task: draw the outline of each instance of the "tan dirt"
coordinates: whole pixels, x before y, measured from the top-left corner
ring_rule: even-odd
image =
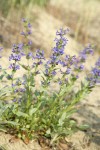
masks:
[[[84,100],[80,103],[78,107],[79,107],[78,111],[74,116],[80,124],[82,122],[90,125],[90,129],[86,132],[84,132],[80,131],[76,133],[71,137],[69,139],[73,144],[73,150],[100,150],[100,92],[100,88],[98,85],[89,96]],[[47,58],[50,55],[51,45],[53,46],[53,42],[52,42],[55,36],[55,31],[60,27],[65,27],[65,24],[51,15],[45,12],[47,11],[43,10],[39,9],[41,8],[37,8],[33,10],[33,13],[37,13],[37,18],[33,24],[33,34],[32,39],[35,45],[35,48],[33,49],[36,49],[36,47],[41,47],[45,50]],[[15,143],[10,143],[9,141],[12,137],[12,136],[1,132],[0,135],[0,145],[4,146],[8,150],[46,150],[42,148],[41,148],[37,141],[31,141],[29,145],[25,145],[21,140],[17,141],[13,142]],[[75,54],[79,53],[77,52],[83,47],[72,38],[68,36],[69,42],[66,48],[66,53],[68,53],[72,55]],[[90,68],[90,66],[92,66],[95,62],[98,57],[98,55],[96,54],[91,58],[89,58],[89,60],[86,65],[86,71],[87,73]],[[4,53],[3,61],[0,60],[0,61],[3,66],[8,66],[7,57],[9,54],[9,49],[6,49],[6,50]],[[20,74],[24,73],[22,72],[18,73]]]

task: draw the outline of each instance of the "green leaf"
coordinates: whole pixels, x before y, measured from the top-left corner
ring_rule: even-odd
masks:
[[[66,112],[64,112],[59,120],[59,125],[62,126],[66,117]]]
[[[29,127],[30,129],[30,125],[26,125],[27,130]]]
[[[1,75],[0,78],[0,80],[2,80],[4,76],[5,75]]]
[[[17,113],[16,111],[16,115],[19,117],[23,117],[25,118],[29,117],[29,115],[20,111],[18,111]]]
[[[26,70],[29,70],[29,67],[20,63],[19,64],[20,66]]]
[[[29,115],[33,116],[32,115],[37,111],[37,108],[31,108],[29,111]]]
[[[20,139],[22,137],[21,133],[18,133],[17,137],[18,136]]]
[[[0,131],[6,132],[6,130],[4,126],[5,125],[0,125]]]
[[[1,122],[0,123],[3,124],[8,124],[16,126],[20,125],[16,122],[12,121],[3,121]]]
[[[76,125],[76,121],[72,120],[70,120],[70,125],[71,127]]]
[[[50,128],[46,131],[47,132],[45,133],[50,135],[51,133],[51,129]]]
[[[85,130],[89,128],[89,125],[85,124],[83,125],[81,125],[77,127],[81,130]]]

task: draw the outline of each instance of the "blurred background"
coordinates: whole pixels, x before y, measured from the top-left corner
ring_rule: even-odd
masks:
[[[5,53],[2,55],[4,56],[0,62],[1,64],[6,66],[8,65],[7,56],[8,56],[12,46],[12,44],[16,43],[23,41],[23,39],[20,33],[23,29],[21,20],[24,18],[28,19],[32,26],[32,32],[31,39],[33,43],[32,48],[33,53],[37,48],[43,49],[47,57],[51,54],[51,49],[54,44],[54,40],[56,32],[60,27],[67,28],[67,27],[71,30],[67,36],[69,41],[65,51],[68,55],[69,52],[71,55],[76,54],[81,50],[89,43],[93,46],[95,52],[93,57],[89,58],[88,62],[86,64],[86,71],[90,70],[91,66],[93,66],[100,55],[100,0],[0,0],[0,46],[3,46]],[[92,143],[89,150],[99,150],[100,148],[100,92],[100,88],[98,85],[94,90],[82,103],[79,110],[77,115],[78,121],[82,121],[90,125],[89,133],[92,138]],[[79,150],[83,150],[81,143],[84,143],[83,133],[81,132],[73,137],[72,142],[79,141]],[[81,141],[80,143],[79,138]]]
[[[0,0],[0,44],[1,44],[5,47],[10,48],[13,42],[14,43],[20,41],[21,38],[19,32],[20,34],[22,28],[21,22],[21,18],[25,17],[26,18],[30,21],[33,27],[33,33],[32,38],[34,45],[35,48],[43,47],[44,49],[49,47],[49,46],[53,40],[53,38],[57,29],[62,26],[63,27],[69,27],[70,31],[69,35],[71,38],[71,40],[74,40],[73,45],[77,42],[78,43],[85,46],[87,43],[91,43],[95,49],[95,51],[100,53],[100,37],[99,39],[100,31],[100,0],[73,0],[75,1],[69,0]],[[75,48],[74,46],[72,47]]]

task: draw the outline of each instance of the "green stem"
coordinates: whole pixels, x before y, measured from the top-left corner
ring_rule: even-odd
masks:
[[[29,63],[29,59],[27,59],[28,69],[28,71],[27,76],[28,78],[27,81],[28,79],[27,84],[27,97],[28,95],[27,99],[28,97],[27,102],[27,108],[31,107],[30,106],[30,99],[31,95],[29,94],[31,94],[30,89],[30,72]]]

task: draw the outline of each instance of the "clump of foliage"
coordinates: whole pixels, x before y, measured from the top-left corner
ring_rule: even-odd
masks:
[[[86,60],[88,55],[93,55],[93,51],[90,45],[80,52],[78,56],[74,56],[66,55],[64,50],[66,45],[68,41],[65,36],[69,29],[64,30],[63,28],[56,32],[55,45],[52,49],[52,53],[49,59],[46,59],[44,55],[44,51],[38,49],[35,54],[31,52],[32,41],[30,40],[30,36],[32,32],[32,28],[30,23],[25,19],[23,19],[24,29],[21,34],[25,39],[25,43],[14,44],[12,48],[12,52],[9,58],[9,66],[5,69],[0,66],[0,74],[1,85],[3,80],[6,80],[6,86],[4,82],[0,89],[0,126],[1,130],[6,131],[13,134],[18,137],[24,140],[29,139],[30,140],[34,138],[45,137],[50,139],[52,143],[58,140],[63,137],[67,136],[71,134],[78,129],[82,129],[82,126],[78,126],[76,121],[71,118],[72,114],[76,111],[76,104],[91,92],[94,87],[100,82],[100,57],[95,65],[87,76],[85,77],[83,82],[81,82],[78,90],[74,92],[75,85],[80,77],[80,73],[84,70],[84,64]],[[16,77],[16,73],[17,73],[22,69],[24,70],[23,75],[19,74],[19,77]],[[40,81],[40,85],[37,89],[36,82],[36,76]],[[52,85],[56,85],[58,87],[56,90],[51,88]],[[24,58],[27,61],[27,65],[23,63],[25,62],[20,60]],[[2,47],[0,49],[2,52]]]

